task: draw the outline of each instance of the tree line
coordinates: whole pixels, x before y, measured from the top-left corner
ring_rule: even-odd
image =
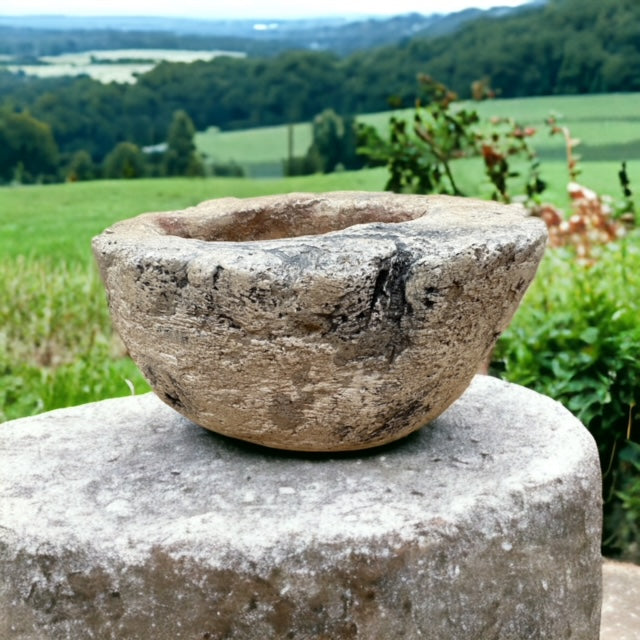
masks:
[[[241,52],[254,57],[271,57],[285,50],[298,49],[328,50],[343,55],[359,50],[396,42],[421,32],[433,35],[452,32],[465,22],[478,16],[482,11],[478,9],[469,9],[464,11],[443,15],[404,14],[391,17],[344,21],[337,19],[288,20],[280,22],[277,29],[256,30],[252,20],[215,21],[184,18],[176,20],[165,18],[146,20],[142,18],[109,19],[104,17],[92,18],[59,19],[53,18],[53,24],[45,17],[18,18],[10,25],[0,24],[0,54],[11,55],[22,63],[37,62],[38,57],[95,50],[136,49],[187,49],[206,50],[217,49]]]
[[[198,131],[214,125],[223,129],[244,128],[311,120],[326,108],[342,115],[380,111],[392,106],[411,106],[418,90],[417,75],[425,72],[452,88],[461,98],[470,97],[478,82],[503,97],[625,91],[640,91],[640,3],[635,0],[550,0],[546,6],[532,8],[501,18],[481,18],[468,23],[451,36],[409,39],[397,45],[362,51],[342,58],[329,52],[288,51],[271,58],[219,58],[191,63],[163,63],[139,78],[136,84],[102,84],[86,77],[41,79],[0,72],[0,128],[19,113],[47,126],[58,150],[60,163],[68,163],[75,152],[85,151],[95,163],[102,163],[118,144],[127,141],[140,147],[165,142],[175,111],[186,111]],[[41,130],[31,126],[30,132],[40,131],[43,144],[50,144]]]
[[[26,64],[36,62],[40,56],[54,56],[62,54],[96,50],[143,49],[223,50],[243,52],[255,56],[270,56],[290,48],[286,41],[263,41],[253,38],[229,35],[212,35],[193,33],[177,33],[166,31],[154,31],[110,29],[76,29],[61,30],[42,28],[29,28],[0,25],[0,53],[14,57],[18,63]]]
[[[146,152],[135,143],[127,141],[118,141],[100,163],[95,162],[90,153],[84,149],[78,149],[72,153],[60,154],[50,126],[34,118],[27,112],[18,113],[0,109],[0,184],[15,182],[22,183],[89,180],[99,178],[113,179],[170,176],[201,176],[205,174],[205,168],[194,144],[195,128],[186,111],[178,110],[174,113],[166,135],[166,142]]]

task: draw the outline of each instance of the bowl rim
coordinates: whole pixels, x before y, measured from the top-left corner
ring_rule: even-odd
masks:
[[[465,236],[477,244],[477,233],[486,230],[488,239],[505,231],[508,236],[528,235],[546,239],[546,226],[541,219],[528,215],[524,207],[458,196],[398,194],[385,192],[335,191],[324,193],[297,192],[247,198],[230,197],[207,200],[195,206],[179,210],[146,213],[116,222],[93,239],[94,251],[112,253],[119,248],[165,250],[170,253],[186,251],[190,255],[213,249],[232,249],[239,252],[301,247],[317,245],[326,250],[338,250],[346,244],[330,242],[337,236],[348,242],[350,237],[361,242],[364,234],[371,242],[409,237],[422,241],[445,241],[455,238],[459,244]],[[386,219],[351,223],[329,231],[253,239],[206,239],[191,233],[190,228],[218,222],[221,229],[243,222],[237,217],[269,211],[269,207],[294,207],[310,204],[311,214],[319,216],[353,211],[369,213],[379,211],[388,218],[399,216],[399,220]]]

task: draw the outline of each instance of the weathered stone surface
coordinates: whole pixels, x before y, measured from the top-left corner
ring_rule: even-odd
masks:
[[[553,401],[516,386],[479,375],[461,398],[430,426],[392,445],[360,454],[324,455],[283,453],[232,440],[193,425],[150,394],[84,406],[0,425],[0,637],[15,640],[108,639],[313,640],[450,640],[597,639],[601,598],[600,519],[600,473],[595,443],[577,420]]]
[[[439,196],[406,196],[349,192],[320,195],[300,194],[243,200],[219,199],[182,212],[146,215],[117,224],[94,240],[94,249],[108,293],[113,320],[127,347],[160,398],[193,421],[217,432],[274,447],[302,450],[343,450],[367,448],[400,438],[433,419],[462,393],[512,316],[537,267],[545,246],[546,228],[540,220],[522,216],[520,209],[494,203]]]

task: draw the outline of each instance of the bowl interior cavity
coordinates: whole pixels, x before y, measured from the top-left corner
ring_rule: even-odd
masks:
[[[163,234],[212,242],[216,241],[239,242],[278,239],[321,234],[342,230],[355,225],[369,223],[402,223],[422,216],[424,211],[409,211],[368,203],[366,207],[327,206],[326,202],[314,200],[304,202],[279,204],[274,202],[273,206],[251,207],[238,206],[233,210],[197,210],[186,215],[166,214],[157,214],[156,222]]]

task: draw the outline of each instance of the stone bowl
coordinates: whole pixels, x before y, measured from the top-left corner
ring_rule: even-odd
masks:
[[[294,194],[246,199],[227,198],[209,201],[184,211],[145,214],[116,224],[93,239],[93,248],[108,295],[113,322],[134,360],[161,399],[197,424],[222,434],[271,447],[305,451],[339,451],[369,448],[401,438],[433,420],[461,395],[509,322],[536,270],[547,240],[545,223],[525,215],[520,207],[446,196],[419,196],[356,192]]]

